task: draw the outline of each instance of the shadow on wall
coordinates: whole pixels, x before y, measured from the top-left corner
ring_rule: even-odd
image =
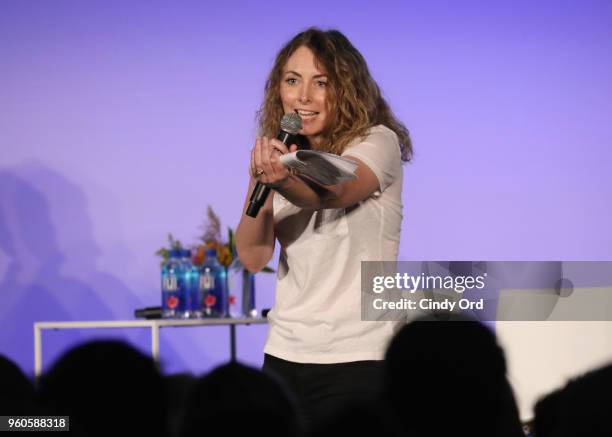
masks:
[[[28,374],[33,374],[33,325],[34,321],[131,319],[133,309],[142,306],[142,302],[119,278],[96,269],[95,263],[101,252],[94,239],[92,223],[88,214],[87,201],[82,191],[60,174],[39,164],[30,163],[19,167],[0,170],[0,294],[2,301],[0,312],[2,331],[0,338],[0,351],[13,359]],[[48,367],[50,357],[56,357],[86,335],[78,331],[67,331],[54,336],[61,336],[62,342],[44,340],[43,364]],[[143,340],[139,347],[149,350],[148,336],[135,337]],[[171,346],[162,341],[162,349],[173,357]],[[108,336],[108,330],[99,330],[96,335]],[[122,332],[133,339],[133,335]]]

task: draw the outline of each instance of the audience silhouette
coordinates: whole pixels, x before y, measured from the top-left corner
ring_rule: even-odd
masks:
[[[538,437],[607,437],[612,436],[612,422],[609,415],[612,410],[612,364],[590,372],[569,382],[566,386],[547,395],[538,402],[535,407],[534,434]]]
[[[9,415],[14,416],[34,414],[36,410],[35,389],[32,382],[19,368],[16,364],[4,356],[0,354],[0,415]]]
[[[124,435],[167,436],[166,423],[166,401],[163,391],[162,379],[152,359],[123,342],[111,340],[90,342],[73,348],[63,355],[41,379],[39,383],[40,402],[47,414],[70,416],[70,429],[73,434],[85,436],[111,436],[119,432]]]
[[[522,430],[514,397],[506,377],[506,366],[503,352],[496,342],[495,335],[485,326],[462,316],[446,314],[438,314],[421,318],[403,327],[393,339],[386,354],[384,392],[391,409],[405,430],[423,436],[468,435],[472,437],[511,436],[523,436]]]
[[[238,363],[230,363],[217,368],[196,382],[185,405],[185,411],[182,436],[187,437],[193,436],[230,434],[235,435],[264,434],[268,437],[285,437],[298,435],[300,430],[293,401],[282,386],[272,377],[260,371]]]
[[[115,434],[181,437],[227,434],[243,435],[265,433],[267,437],[310,435],[320,437],[342,435],[433,437],[461,436],[480,437],[520,437],[523,433],[513,393],[506,376],[505,356],[492,331],[478,322],[456,315],[437,314],[421,318],[403,327],[389,345],[384,363],[380,398],[358,403],[328,416],[326,421],[312,425],[301,421],[297,413],[294,396],[274,376],[239,363],[228,363],[199,378],[188,374],[162,376],[151,359],[124,342],[111,340],[94,341],[70,349],[39,379],[37,390],[29,378],[9,359],[0,354],[0,416],[54,415],[69,416],[71,433],[81,436],[106,436]],[[612,435],[609,413],[612,402],[612,364],[574,379],[565,386],[543,397],[536,405],[532,430],[534,437],[600,437]]]
[[[187,405],[187,399],[196,380],[194,376],[190,374],[181,373],[181,374],[168,375],[163,377],[164,391],[164,395],[167,400],[167,428],[170,436],[175,437],[180,436],[184,411],[184,406]]]

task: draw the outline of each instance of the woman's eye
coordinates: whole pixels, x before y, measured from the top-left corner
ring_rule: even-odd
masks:
[[[327,83],[326,81],[317,81],[317,85],[320,87],[326,87]]]
[[[297,79],[293,78],[288,78],[287,80],[286,78],[286,83],[290,85],[293,85],[297,83]]]

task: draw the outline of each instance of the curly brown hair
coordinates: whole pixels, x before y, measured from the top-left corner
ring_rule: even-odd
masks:
[[[361,54],[342,33],[336,30],[323,31],[313,27],[296,35],[279,51],[265,85],[264,101],[257,113],[260,135],[275,136],[280,127],[280,120],[283,115],[283,108],[280,96],[280,83],[284,68],[290,56],[300,47],[305,46],[313,52],[317,63],[324,67],[328,76],[327,101],[330,116],[322,133],[323,142],[316,148],[340,155],[353,140],[365,137],[371,127],[381,124],[386,126],[395,132],[399,140],[402,161],[409,161],[412,156],[412,145],[408,131],[404,124],[396,118],[371,75],[366,62]]]

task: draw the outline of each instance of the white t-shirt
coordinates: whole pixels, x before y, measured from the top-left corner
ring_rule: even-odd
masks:
[[[332,363],[383,359],[389,340],[400,327],[400,322],[383,322],[361,321],[361,261],[393,261],[397,259],[402,217],[402,203],[401,196],[403,173],[401,155],[397,135],[387,127],[379,125],[372,128],[366,138],[347,147],[342,155],[356,157],[368,166],[378,178],[380,190],[352,207],[336,209],[308,210],[297,207],[276,192],[273,201],[275,235],[281,244],[275,303],[268,315],[269,330],[264,352],[285,360],[303,363]]]

